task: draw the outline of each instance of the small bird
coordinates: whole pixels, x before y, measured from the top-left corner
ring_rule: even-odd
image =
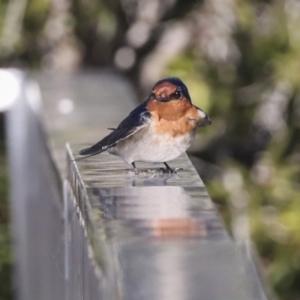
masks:
[[[154,86],[151,93],[145,101],[136,108],[119,124],[117,128],[109,128],[113,131],[96,144],[88,148],[82,150],[78,153],[88,157],[98,154],[107,150],[111,154],[119,156],[127,163],[132,165],[136,174],[140,174],[136,166],[135,162],[144,162],[163,163],[166,167],[165,171],[169,173],[176,173],[166,162],[174,159],[186,151],[191,144],[195,136],[197,127],[210,125],[211,121],[208,115],[201,109],[193,105],[186,85],[179,78],[173,77],[169,77],[158,81]]]

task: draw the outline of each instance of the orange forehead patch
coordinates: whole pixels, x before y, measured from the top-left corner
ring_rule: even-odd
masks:
[[[154,87],[154,90],[153,90],[156,96],[160,96],[165,95],[163,96],[168,96],[176,92],[177,88],[177,86],[169,82],[164,82]]]

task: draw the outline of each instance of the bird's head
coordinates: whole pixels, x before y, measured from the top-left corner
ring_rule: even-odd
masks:
[[[148,110],[154,112],[159,118],[163,118],[169,120],[176,120],[182,116],[192,105],[190,96],[187,88],[185,84],[178,78],[174,77],[169,77],[171,78],[166,78],[159,81],[155,84],[149,97],[147,106]]]
[[[159,101],[157,102],[165,103],[173,101],[186,101],[190,103],[191,103],[191,99],[187,88],[185,84],[178,78],[174,77],[169,77],[171,78],[166,78],[159,81],[155,84],[150,95],[150,100]]]

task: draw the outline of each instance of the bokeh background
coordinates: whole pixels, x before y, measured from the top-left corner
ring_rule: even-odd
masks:
[[[153,83],[164,76],[178,76],[188,85],[194,103],[209,113],[213,122],[209,128],[200,130],[195,142],[190,151],[193,162],[205,182],[211,196],[224,218],[229,230],[237,241],[253,241],[265,276],[275,298],[285,300],[300,300],[300,89],[300,0],[294,0],[85,0],[0,0],[0,66],[42,71],[77,72],[87,68],[112,70],[128,77],[141,100],[150,90]],[[0,120],[0,299],[12,299],[11,268],[7,182],[5,156],[3,114]]]

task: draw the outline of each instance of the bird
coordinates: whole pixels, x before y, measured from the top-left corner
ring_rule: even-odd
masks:
[[[164,171],[168,173],[175,173],[178,171],[170,167],[167,162],[176,158],[186,151],[190,146],[196,134],[197,128],[210,125],[211,121],[208,115],[201,109],[192,104],[191,98],[188,89],[181,79],[174,77],[167,77],[155,83],[150,94],[145,101],[138,106],[115,128],[108,128],[112,131],[100,141],[90,147],[80,150],[79,154],[83,156],[88,157],[107,151],[111,154],[119,156],[128,164],[132,165],[135,174],[139,174],[139,170],[136,166],[136,162],[163,163],[166,168]]]

